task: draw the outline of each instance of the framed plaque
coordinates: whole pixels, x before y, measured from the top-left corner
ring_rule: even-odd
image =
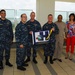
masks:
[[[33,44],[43,44],[48,42],[48,39],[47,39],[49,32],[47,29],[46,31],[42,31],[34,32],[32,34],[32,38]]]

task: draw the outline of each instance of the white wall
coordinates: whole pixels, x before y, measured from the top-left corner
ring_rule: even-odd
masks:
[[[27,9],[34,10],[35,12],[36,8],[36,0],[31,1],[33,0],[0,0],[0,9]]]
[[[36,11],[37,13],[36,14],[37,18],[36,16],[37,20],[39,20],[41,24],[42,25],[47,22],[47,18],[48,14],[53,14],[54,15],[55,4],[55,0],[37,0],[36,3],[37,3],[36,6]]]
[[[43,25],[46,21],[47,23],[47,17],[49,13],[52,13],[54,16],[55,8],[55,1],[59,1],[70,2],[75,2],[75,0],[36,0],[36,15],[37,15],[36,19],[40,21],[41,25]]]
[[[75,2],[75,0],[56,0],[54,1],[59,1],[70,2]]]

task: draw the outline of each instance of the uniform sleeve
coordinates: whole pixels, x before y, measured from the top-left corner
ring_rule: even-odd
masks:
[[[26,22],[27,27],[29,32],[32,30],[30,30],[30,26],[29,22],[30,21]]]
[[[27,23],[26,21],[26,23],[28,30],[28,34],[31,30],[32,31],[29,20]]]
[[[42,30],[41,29],[41,25],[38,21],[38,31]]]
[[[15,34],[16,42],[20,44],[24,44],[24,37],[23,39],[24,33],[23,35],[22,27],[21,26],[17,26],[15,30]]]
[[[10,22],[9,30],[11,35],[10,36],[11,41],[13,41],[13,34],[12,23]]]
[[[66,24],[64,24],[65,26],[64,27],[64,31],[67,32],[68,32],[68,30]]]
[[[21,35],[19,34],[21,34],[21,30],[18,25],[17,25],[15,29],[15,34],[16,42],[20,43],[20,39]]]
[[[55,32],[54,30],[55,34],[57,34],[59,33],[59,29],[57,25],[55,23]]]
[[[46,29],[45,26],[46,25],[43,25],[41,30],[44,31]]]

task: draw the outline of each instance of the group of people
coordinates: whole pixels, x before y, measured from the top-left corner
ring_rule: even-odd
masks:
[[[20,23],[18,23],[15,29],[15,33],[16,45],[16,59],[17,69],[24,71],[25,71],[27,66],[28,66],[27,62],[31,61],[31,48],[33,51],[32,59],[33,63],[37,64],[38,63],[36,59],[37,55],[38,45],[36,44],[33,45],[32,42],[32,33],[43,30],[43,31],[48,30],[52,30],[52,35],[51,33],[49,41],[45,44],[43,46],[45,60],[44,58],[44,63],[45,65],[48,61],[48,56],[49,58],[50,65],[51,64],[53,64],[53,61],[58,60],[60,62],[62,62],[61,56],[63,48],[64,39],[64,35],[66,39],[66,54],[65,59],[70,58],[68,59],[72,60],[73,55],[74,51],[75,37],[75,14],[73,13],[69,15],[69,21],[66,22],[68,23],[65,23],[61,20],[63,19],[62,15],[58,15],[58,19],[54,24],[53,19],[53,15],[51,14],[48,15],[48,19],[47,23],[44,24],[42,28],[41,25],[36,19],[35,21],[35,12],[31,12],[30,15],[30,20],[27,21],[27,15],[25,13],[20,15],[21,19]],[[10,67],[14,66],[9,62],[10,56],[10,50],[13,39],[13,35],[12,24],[10,20],[6,19],[6,12],[5,10],[1,10],[0,13],[1,18],[0,19],[0,69],[3,69],[3,53],[5,49],[5,56],[6,62],[5,64]],[[71,53],[69,58],[69,51]],[[70,48],[71,45],[71,51],[69,50]]]

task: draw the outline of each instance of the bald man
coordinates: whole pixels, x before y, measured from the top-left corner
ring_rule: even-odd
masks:
[[[36,57],[37,55],[37,48],[38,50],[37,46],[38,47],[35,43],[33,46],[32,41],[32,31],[33,33],[41,30],[41,26],[39,22],[36,20],[35,19],[35,12],[31,12],[30,16],[30,20],[26,22],[28,23],[27,24],[29,32],[29,46],[27,52],[27,58],[25,62],[29,62],[30,60],[31,52],[31,48],[33,48],[33,61],[36,65],[37,63]]]
[[[62,51],[63,49],[64,37],[67,32],[67,28],[65,23],[63,22],[62,21],[62,15],[58,15],[58,21],[55,22],[57,25],[59,29],[59,33],[60,34],[56,35],[56,46],[54,54],[54,60],[53,58],[54,61],[57,60],[60,62],[62,62],[61,57]]]

